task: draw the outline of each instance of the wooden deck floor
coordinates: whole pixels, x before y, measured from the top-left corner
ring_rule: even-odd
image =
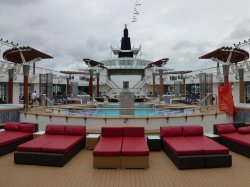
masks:
[[[233,157],[233,166],[230,168],[208,169],[182,170],[178,170],[164,152],[150,152],[150,166],[149,170],[139,169],[93,169],[92,164],[92,152],[87,150],[82,150],[70,161],[63,168],[41,166],[21,165],[15,165],[13,161],[13,153],[0,157],[0,187],[17,186],[30,186],[34,187],[43,186],[61,186],[59,187],[68,186],[86,186],[90,187],[95,186],[105,186],[109,187],[128,186],[172,186],[188,186],[192,187],[209,186],[230,186],[234,187],[238,186],[242,187],[246,186],[250,186],[250,159],[242,156],[235,153],[231,153]]]

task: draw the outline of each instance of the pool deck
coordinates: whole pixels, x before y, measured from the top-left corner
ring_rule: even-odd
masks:
[[[173,163],[163,151],[159,152],[150,152],[150,165],[149,169],[93,169],[93,160],[92,151],[83,149],[64,166],[60,168],[56,167],[39,166],[31,165],[15,165],[13,161],[13,153],[8,154],[0,157],[0,186],[12,187],[17,186],[33,187],[46,186],[89,186],[93,187],[98,186],[116,187],[135,186],[163,186],[178,187],[185,186],[189,187],[198,186],[221,186],[244,187],[250,186],[249,174],[250,172],[250,159],[235,153],[231,152],[233,159],[233,163],[232,167],[226,168],[195,169],[185,170],[178,170]]]

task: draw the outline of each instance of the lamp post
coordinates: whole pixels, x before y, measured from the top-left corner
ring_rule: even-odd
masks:
[[[66,94],[68,98],[70,95],[70,83],[71,75],[68,77],[66,77]]]
[[[153,91],[152,96],[155,97],[155,73],[152,73],[152,77],[153,81],[152,80],[153,84],[153,88],[152,93]]]
[[[93,86],[93,69],[90,69],[89,72],[90,76],[89,83],[89,93],[88,93],[90,97],[93,97],[93,90],[92,92]]]
[[[28,78],[30,69],[30,65],[25,63],[24,65],[23,63],[23,68],[24,84],[24,107],[26,104],[27,106],[29,102],[28,93]]]
[[[96,93],[97,91],[96,96],[99,97],[99,83],[100,73],[98,73],[96,74],[97,82],[97,90]]]
[[[223,65],[223,69],[224,81],[224,85],[228,84],[229,82],[228,75],[229,77],[229,63],[224,63]]]
[[[163,80],[164,82],[163,77],[163,69],[161,69],[159,70],[160,80],[160,91],[159,89],[160,93],[160,101],[162,101],[163,95]]]
[[[13,84],[14,70],[13,68],[12,68],[8,70],[9,79],[8,86],[8,103],[11,104],[13,103]]]
[[[239,73],[239,101],[240,103],[244,103],[244,70],[242,67],[238,69]]]

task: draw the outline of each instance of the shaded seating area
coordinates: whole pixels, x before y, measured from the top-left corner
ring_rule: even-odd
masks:
[[[144,127],[102,127],[101,132],[101,137],[98,143],[93,151],[93,167],[96,168],[149,168],[149,149],[147,145],[147,141],[145,137],[144,131]]]
[[[118,103],[119,101],[119,99],[113,98],[108,98],[108,102],[114,103]]]
[[[229,123],[227,124],[215,124],[214,127],[214,133],[220,136],[220,141],[223,145],[227,146],[230,150],[240,154],[247,157],[250,157],[250,127],[240,123],[238,124]]]
[[[192,104],[193,102],[197,102],[198,100],[197,99],[197,95],[193,93],[192,94],[188,94],[185,99],[186,100],[182,100],[179,102],[186,104]]]
[[[31,124],[16,122],[6,122],[4,126],[4,130],[0,132],[0,156],[14,151],[16,150],[17,146],[23,143],[33,139],[33,133],[37,131],[38,129],[38,125],[36,124]]]
[[[164,151],[174,163],[178,169],[192,169],[205,168],[226,167],[230,167],[232,164],[232,158],[229,154],[229,149],[207,137],[203,135],[203,126],[175,126],[173,127],[160,127],[160,134]]]
[[[86,126],[66,125],[57,125],[51,124],[46,126],[45,134],[34,139],[30,141],[20,145],[17,147],[17,151],[14,152],[14,162],[17,164],[31,164],[35,165],[56,166],[61,167],[65,164],[75,155],[82,149],[84,148],[86,140]]]
[[[145,102],[145,98],[136,98],[135,97],[134,102]]]
[[[98,102],[104,102],[104,98],[100,97],[95,97],[95,100]]]

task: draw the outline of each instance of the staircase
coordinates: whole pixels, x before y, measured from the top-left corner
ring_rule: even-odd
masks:
[[[121,89],[114,81],[110,80],[108,78],[106,79],[106,83],[110,88],[110,89],[107,93],[108,96],[110,97],[114,97],[115,94],[119,94],[119,93]]]
[[[146,94],[140,89],[146,84],[146,80],[147,80],[145,76],[143,79],[143,80],[138,81],[132,88],[132,90],[135,94],[136,93],[144,95]]]

